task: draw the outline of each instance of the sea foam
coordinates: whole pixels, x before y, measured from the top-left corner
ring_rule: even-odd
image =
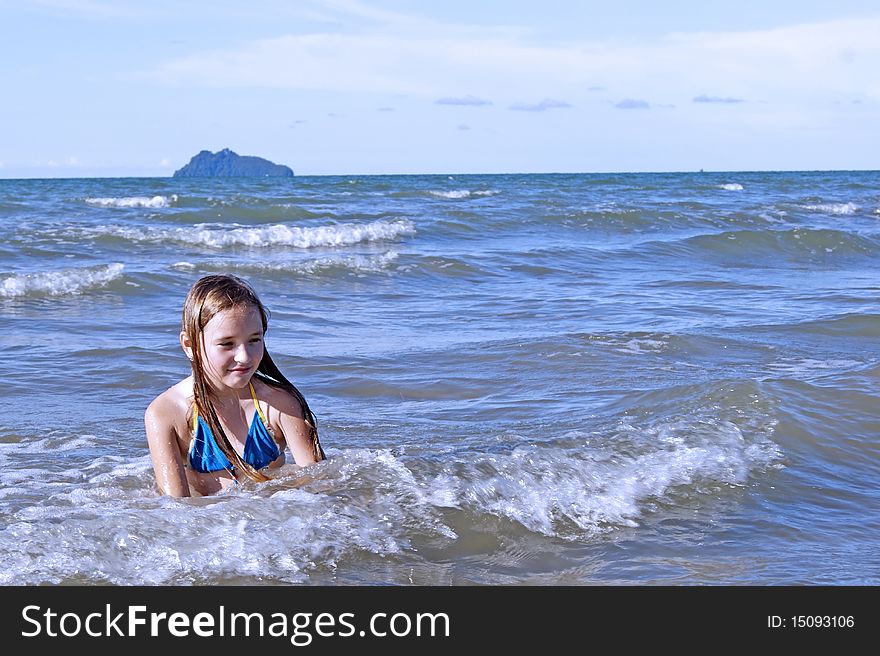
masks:
[[[703,489],[743,486],[753,471],[778,465],[782,455],[775,443],[760,435],[749,435],[732,422],[716,421],[703,427],[685,420],[650,428],[621,425],[620,434],[632,433],[636,438],[651,435],[652,448],[629,446],[637,452],[625,454],[585,435],[582,449],[562,450],[519,446],[509,455],[477,456],[463,479],[467,482],[456,494],[474,512],[483,512],[516,521],[534,532],[566,539],[580,539],[585,535],[607,532],[617,526],[635,527],[658,500],[674,503],[678,494],[702,494]]]
[[[436,197],[450,199],[463,199],[473,197],[480,197],[493,196],[502,192],[495,190],[478,190],[474,191],[466,190],[451,190],[449,191],[428,191],[429,194]]]
[[[178,197],[175,193],[169,197],[157,195],[152,197],[122,197],[86,198],[85,202],[89,204],[104,207],[129,208],[167,208],[177,201]]]
[[[84,268],[71,268],[58,271],[10,275],[0,278],[0,298],[17,298],[29,296],[56,296],[81,294],[93,289],[103,287],[121,276],[125,265],[119,263],[114,263],[107,265]]]
[[[172,264],[172,268],[183,271],[190,271],[195,270],[224,272],[230,270],[268,272],[290,272],[308,275],[320,274],[326,271],[347,270],[354,274],[379,272],[387,268],[397,260],[398,254],[392,251],[373,256],[365,256],[361,255],[324,257],[292,262],[249,262],[245,261],[233,262],[226,260],[195,263],[186,261],[182,261]]]
[[[732,191],[736,191],[743,190],[743,186],[738,183],[726,183],[721,185],[720,183],[719,188],[726,190]]]
[[[165,228],[140,228],[116,226],[105,226],[100,229],[102,233],[129,240],[159,243],[173,241],[215,248],[242,246],[252,247],[289,246],[306,249],[310,248],[344,246],[364,242],[390,240],[415,234],[415,225],[405,218],[397,221],[378,221],[362,224],[343,224],[308,227],[290,226],[282,224],[254,227],[229,227],[225,225],[205,224],[189,227]]]
[[[802,207],[807,210],[819,212],[836,215],[852,215],[860,208],[855,204],[851,202],[845,203],[827,203],[804,205]]]
[[[536,534],[575,542],[622,527],[636,527],[662,503],[680,504],[682,497],[702,497],[710,505],[721,488],[744,486],[755,471],[778,466],[782,454],[769,437],[774,424],[747,426],[721,420],[706,422],[683,419],[652,426],[621,424],[609,434],[568,433],[556,444],[523,443],[509,450],[451,455],[442,462],[385,449],[350,448],[332,451],[330,459],[305,472],[286,465],[269,483],[233,489],[215,497],[182,501],[157,496],[148,454],[133,458],[102,456],[73,473],[1,468],[0,481],[23,499],[40,491],[41,504],[14,502],[2,541],[7,563],[0,573],[0,583],[59,584],[85,575],[89,581],[122,584],[176,584],[239,578],[294,583],[325,580],[343,559],[413,555],[421,544],[446,545],[457,542],[464,515],[480,518],[482,526],[496,526],[499,520],[513,522]],[[41,453],[59,441],[56,437],[32,445],[0,443],[0,459],[20,453]],[[94,448],[94,437],[82,434],[77,448]],[[184,527],[188,537],[183,547],[178,536]],[[87,574],[82,573],[83,562],[91,564]]]

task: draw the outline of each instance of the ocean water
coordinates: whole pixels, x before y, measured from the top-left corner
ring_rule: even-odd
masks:
[[[880,584],[880,413],[877,398],[880,375],[880,172],[725,173],[450,176],[297,177],[289,180],[142,179],[0,180],[0,393],[5,409],[0,435],[0,584],[611,585]],[[202,498],[170,499],[157,494],[143,428],[143,410],[154,396],[189,373],[177,340],[182,299],[198,276],[229,271],[250,280],[272,313],[267,344],[281,368],[303,391],[315,411],[328,460],[305,470],[286,465],[272,481]]]

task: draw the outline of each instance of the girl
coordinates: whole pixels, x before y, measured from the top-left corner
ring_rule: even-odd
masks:
[[[304,466],[323,460],[325,456],[318,439],[315,419],[304,397],[280,372],[263,345],[269,314],[252,288],[241,279],[230,275],[212,275],[201,278],[191,288],[184,302],[180,343],[192,366],[192,374],[158,396],[149,406],[145,415],[146,433],[158,486],[162,493],[176,497],[189,496],[192,491],[207,496],[242,480],[269,481],[263,470],[280,467],[284,462],[284,448],[289,447],[297,465]]]

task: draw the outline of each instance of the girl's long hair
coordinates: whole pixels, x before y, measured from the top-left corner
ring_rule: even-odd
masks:
[[[267,329],[269,313],[252,288],[244,280],[232,275],[210,275],[202,278],[193,285],[185,299],[182,316],[182,330],[188,337],[192,346],[192,364],[194,408],[204,418],[214,436],[218,446],[235,469],[254,481],[266,481],[270,479],[244,460],[231,445],[221,425],[212,401],[203,360],[203,328],[217,313],[234,308],[253,307],[259,311],[264,335]],[[270,356],[264,344],[263,356],[254,376],[266,384],[282,389],[294,396],[301,406],[304,422],[308,428],[313,454],[318,461],[326,458],[319,441],[316,420],[303,395],[280,371]]]

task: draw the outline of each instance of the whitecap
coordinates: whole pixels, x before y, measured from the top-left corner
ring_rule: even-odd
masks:
[[[745,189],[741,184],[737,183],[727,183],[718,185],[720,189],[731,191],[737,191]]]
[[[299,248],[334,247],[351,245],[362,242],[391,240],[415,234],[415,227],[411,220],[403,219],[394,221],[383,220],[360,224],[355,223],[305,227],[278,224],[255,227],[231,226],[224,224],[200,224],[190,227],[163,228],[149,227],[104,226],[84,231],[88,235],[107,235],[138,242],[162,243],[170,241],[215,248],[242,246],[251,247],[288,246]]]
[[[293,269],[300,273],[315,274],[325,270],[336,269],[348,269],[355,272],[375,273],[383,270],[390,266],[398,257],[397,252],[388,252],[374,256],[365,256],[357,255],[345,257],[335,257],[319,258],[295,265]]]
[[[468,190],[452,190],[450,191],[429,191],[428,193],[433,196],[443,198],[452,199],[456,199],[467,198],[471,196],[471,192]]]
[[[780,466],[782,454],[777,445],[765,437],[772,431],[772,424],[760,427],[757,436],[732,422],[716,420],[705,425],[683,421],[674,421],[654,427],[619,426],[618,435],[610,440],[605,436],[595,442],[575,434],[569,436],[582,442],[584,448],[553,449],[521,446],[508,455],[477,456],[467,467],[468,473],[455,477],[461,486],[456,495],[465,507],[514,521],[535,532],[554,537],[579,540],[582,535],[608,532],[616,526],[636,527],[643,516],[660,501],[675,502],[676,497],[722,486],[735,487],[744,485],[755,470]],[[633,439],[625,456],[612,446],[613,440],[630,434]],[[577,527],[573,534],[566,524]]]
[[[267,483],[233,489],[213,497],[178,499],[157,496],[153,486],[149,455],[129,461],[103,457],[81,472],[86,475],[53,488],[37,476],[23,477],[14,489],[24,496],[39,494],[40,504],[22,504],[8,516],[1,543],[6,565],[0,573],[0,584],[56,584],[74,579],[121,584],[175,584],[259,577],[262,581],[305,583],[316,570],[333,572],[341,558],[359,554],[394,555],[413,551],[411,531],[454,540],[457,534],[442,521],[443,499],[422,491],[422,482],[399,458],[386,450],[355,450],[339,454],[307,472],[286,465]],[[323,479],[341,493],[325,494]]]
[[[169,197],[158,195],[151,197],[122,197],[86,198],[85,202],[89,204],[104,207],[129,208],[167,208],[177,201],[178,197],[175,193]]]
[[[375,273],[386,269],[394,263],[398,257],[397,252],[390,251],[379,255],[369,256],[360,255],[344,256],[331,256],[293,262],[245,262],[211,261],[195,264],[188,262],[179,262],[171,265],[172,268],[183,271],[189,271],[195,269],[213,271],[226,271],[233,270],[269,272],[290,272],[309,275],[317,274],[330,270],[348,270],[355,273]]]
[[[23,273],[0,277],[0,298],[18,298],[28,296],[52,296],[75,295],[105,286],[122,275],[124,265],[120,263],[84,268],[72,268],[49,272]]]
[[[823,373],[827,371],[849,370],[862,364],[861,362],[855,360],[845,359],[826,359],[803,358],[778,361],[767,365],[768,369],[779,375],[794,377],[796,378],[801,376],[814,374],[818,372]]]
[[[805,205],[801,206],[805,209],[835,215],[853,215],[859,208],[857,205],[851,202],[846,203],[825,203]]]
[[[428,191],[429,194],[436,197],[450,199],[464,199],[472,197],[484,197],[497,195],[502,192],[495,190],[470,190],[462,189],[460,190],[438,191]]]
[[[666,341],[644,338],[645,339],[633,338],[618,347],[617,351],[637,354],[652,353],[658,353],[663,351],[669,345]]]

